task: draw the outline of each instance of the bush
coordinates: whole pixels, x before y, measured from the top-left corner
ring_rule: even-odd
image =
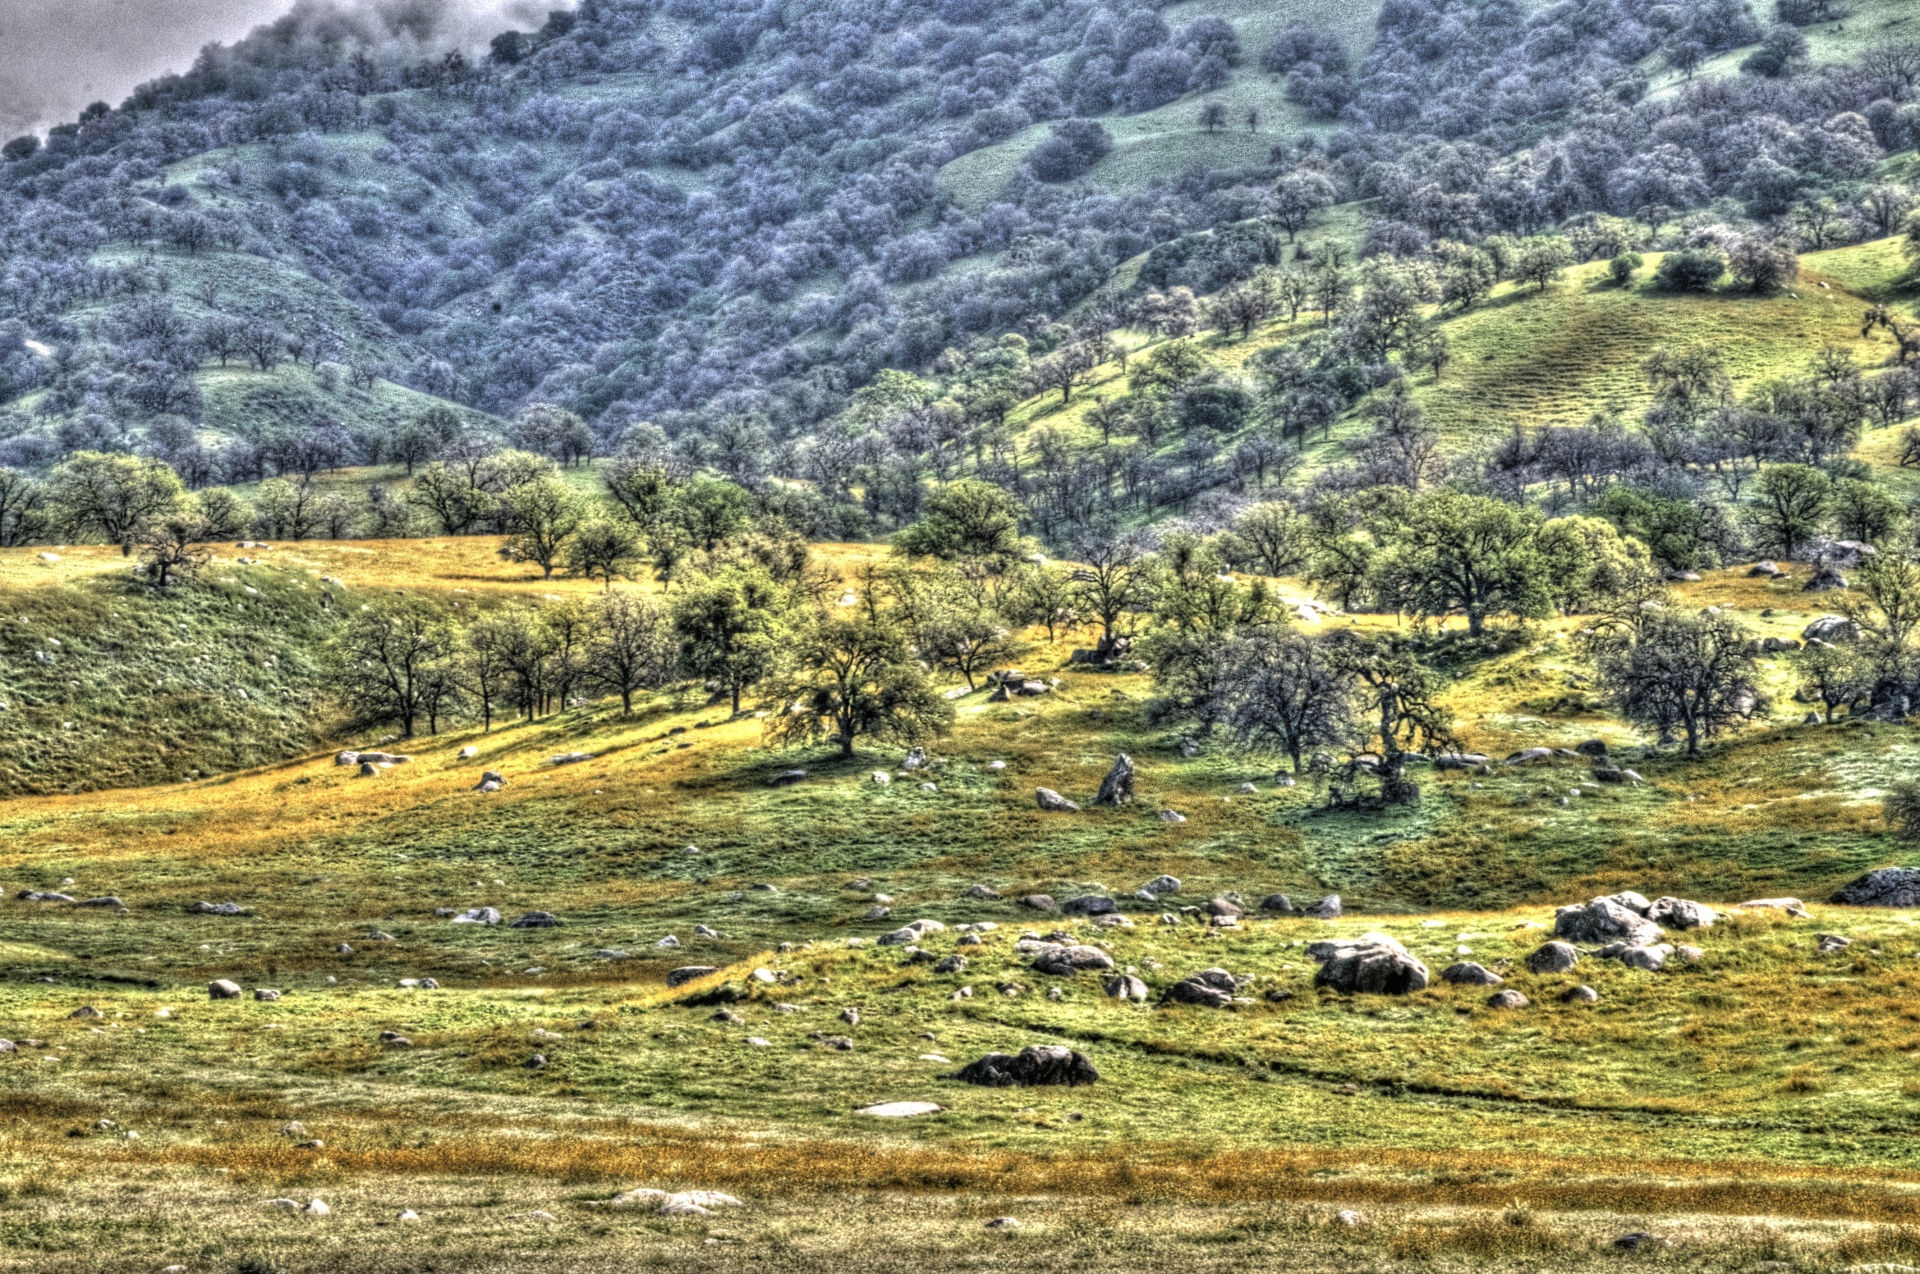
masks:
[[[1896,839],[1909,842],[1920,841],[1920,782],[1901,780],[1892,784],[1883,800],[1883,812],[1889,830]]]
[[[1113,148],[1113,139],[1104,127],[1095,121],[1083,119],[1070,119],[1054,123],[1051,134],[1029,153],[1026,163],[1037,179],[1047,182],[1066,182],[1082,176]]]
[[[1636,273],[1644,264],[1643,258],[1638,253],[1627,252],[1616,256],[1609,262],[1609,274],[1615,285],[1622,288],[1627,287],[1632,281]]]
[[[1658,269],[1656,276],[1661,286],[1673,291],[1690,292],[1703,292],[1711,289],[1727,272],[1728,262],[1726,255],[1718,248],[1709,246],[1672,252],[1666,255]]]

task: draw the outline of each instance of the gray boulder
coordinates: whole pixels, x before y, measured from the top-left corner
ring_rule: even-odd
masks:
[[[1040,949],[1036,954],[1031,966],[1037,972],[1053,976],[1070,976],[1083,970],[1104,971],[1115,967],[1110,955],[1096,947],[1074,944],[1055,944]]]
[[[1030,894],[1017,899],[1017,905],[1041,912],[1054,912],[1059,909],[1057,903],[1050,895],[1042,894]]]
[[[16,896],[20,901],[36,902],[72,903],[76,901],[72,896],[60,892],[50,891],[22,890]]]
[[[1396,941],[1385,935],[1373,933],[1356,940],[1340,940],[1310,944],[1308,956],[1323,963],[1315,978],[1315,984],[1350,994],[1407,994],[1425,989],[1429,981],[1428,969]]]
[[[99,896],[78,901],[74,905],[78,907],[89,908],[125,910],[125,903],[117,896]]]
[[[475,924],[490,926],[501,923],[502,917],[500,912],[492,907],[481,907],[471,909],[452,917],[451,924]]]
[[[1493,986],[1500,985],[1505,981],[1499,975],[1477,963],[1468,961],[1454,964],[1443,970],[1440,976],[1442,981],[1454,984],[1476,986]]]
[[[1111,998],[1127,1001],[1144,1003],[1148,997],[1148,988],[1140,978],[1126,973],[1106,980],[1104,984],[1105,993]]]
[[[1133,802],[1135,794],[1135,771],[1133,762],[1128,754],[1119,754],[1115,759],[1094,800],[1094,804],[1119,807]]]
[[[1262,899],[1259,909],[1263,912],[1278,914],[1291,914],[1296,910],[1289,896],[1283,893],[1276,893],[1269,895]]]
[[[1504,759],[1503,764],[1511,766],[1552,760],[1553,752],[1552,748],[1542,747],[1534,747],[1516,751]]]
[[[1831,902],[1841,905],[1871,907],[1902,908],[1920,907],[1920,868],[1902,867],[1888,867],[1871,871],[1851,882],[1833,895]]]
[[[774,776],[768,780],[768,786],[779,788],[793,785],[803,781],[808,777],[808,772],[804,769],[790,769]]]
[[[1064,797],[1056,791],[1043,787],[1036,789],[1036,802],[1039,809],[1052,812],[1078,812],[1080,808],[1078,804]]]
[[[1802,639],[1823,641],[1831,644],[1850,644],[1859,640],[1862,634],[1858,624],[1845,616],[1828,614],[1821,616],[1808,624],[1802,633]]]
[[[245,914],[244,908],[234,902],[213,903],[202,900],[190,905],[186,910],[191,914],[230,916],[237,916]]]
[[[1562,994],[1561,1000],[1567,1003],[1590,1004],[1597,1003],[1599,999],[1598,993],[1591,987],[1584,985],[1579,985]]]
[[[990,901],[998,901],[1001,897],[999,892],[984,884],[976,884],[968,890],[968,896],[977,900]]]
[[[1341,898],[1338,894],[1330,894],[1304,910],[1303,914],[1310,918],[1325,920],[1339,919],[1343,913]]]
[[[1098,1082],[1098,1071],[1085,1056],[1064,1046],[1054,1045],[1037,1045],[1025,1048],[1017,1055],[989,1053],[949,1077],[969,1084],[993,1087],[1061,1086],[1086,1086]]]
[[[209,999],[216,1000],[241,999],[243,993],[241,987],[236,983],[227,979],[217,979],[208,984]]]
[[[1710,908],[1698,902],[1664,895],[1653,903],[1647,917],[1664,928],[1672,930],[1685,930],[1711,927],[1717,918],[1716,913]]]
[[[1488,1007],[1499,1009],[1519,1009],[1527,1007],[1530,1003],[1525,995],[1516,990],[1508,989],[1496,993],[1487,1000]]]
[[[1060,909],[1066,914],[1075,915],[1095,916],[1109,914],[1118,911],[1118,905],[1113,898],[1101,895],[1085,895],[1068,900]]]
[[[561,927],[562,923],[558,918],[546,911],[530,911],[511,922],[508,927],[518,929],[549,928]]]
[[[1171,985],[1163,996],[1162,1003],[1183,1004],[1223,1009],[1231,1006],[1234,994],[1239,988],[1238,982],[1228,970],[1211,968],[1191,975]]]
[[[926,749],[920,745],[909,750],[903,759],[901,765],[902,770],[910,772],[925,768],[929,764]]]
[[[1181,883],[1179,879],[1170,875],[1164,874],[1147,883],[1141,888],[1146,892],[1156,895],[1178,894],[1181,889]]]
[[[1674,949],[1670,944],[1660,943],[1646,946],[1631,946],[1619,953],[1618,958],[1627,967],[1653,972],[1663,970],[1667,961],[1674,953]]]
[[[676,988],[689,982],[703,978],[719,971],[717,966],[684,966],[670,971],[667,975],[666,983],[669,988]]]
[[[1634,891],[1627,891],[1608,896],[1606,900],[1644,917],[1648,916],[1653,903],[1644,896]]]
[[[1659,925],[1607,898],[1596,898],[1585,904],[1562,907],[1556,913],[1554,936],[1573,943],[1602,945],[1618,941],[1637,946],[1657,943],[1662,935]]]
[[[1204,908],[1209,916],[1237,919],[1244,914],[1243,909],[1233,901],[1225,897],[1216,897],[1206,903]]]
[[[1527,957],[1526,963],[1529,971],[1535,974],[1553,974],[1571,971],[1578,964],[1579,954],[1575,946],[1563,941],[1550,941],[1536,950]]]

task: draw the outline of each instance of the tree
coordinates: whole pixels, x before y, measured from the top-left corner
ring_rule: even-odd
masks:
[[[1365,633],[1351,628],[1336,631],[1323,639],[1328,662],[1336,674],[1349,680],[1356,690],[1356,717],[1365,723],[1362,738],[1379,741],[1379,760],[1371,766],[1386,804],[1417,805],[1420,789],[1404,776],[1407,753],[1456,746],[1450,714],[1437,700],[1445,681],[1437,673],[1423,665],[1405,638]],[[1366,768],[1355,759],[1343,780],[1330,784],[1330,798],[1337,803],[1354,803],[1351,780]]]
[[[1079,608],[1100,621],[1102,628],[1101,649],[1111,650],[1125,618],[1150,606],[1153,592],[1153,570],[1137,542],[1132,539],[1102,536],[1087,540],[1078,551],[1084,565],[1074,569],[1073,578]]]
[[[1655,611],[1645,617],[1637,633],[1618,637],[1600,646],[1595,662],[1602,682],[1627,718],[1658,732],[1664,740],[1677,730],[1685,734],[1688,755],[1697,754],[1701,740],[1713,738],[1764,711],[1765,701],[1758,688],[1754,656],[1749,651],[1750,633],[1730,618],[1719,614],[1692,615]]]
[[[456,652],[455,670],[463,687],[480,706],[483,718],[483,731],[490,731],[495,703],[503,698],[514,671],[510,652],[515,643],[510,624],[496,617],[479,620],[461,632]]]
[[[408,478],[413,478],[416,466],[437,456],[450,437],[437,418],[442,415],[453,417],[454,432],[458,432],[458,419],[448,408],[437,406],[405,421],[387,440],[385,451],[389,459],[403,465]]]
[[[1754,483],[1754,499],[1748,515],[1763,548],[1791,560],[1824,527],[1833,493],[1833,482],[1826,473],[1805,465],[1780,464],[1763,467]]]
[[[424,714],[454,645],[451,627],[422,604],[410,599],[384,599],[349,617],[335,641],[338,693],[366,723],[397,722],[404,737],[413,737],[417,720]]]
[[[1489,295],[1498,281],[1498,272],[1492,257],[1484,251],[1473,249],[1460,253],[1448,263],[1442,274],[1441,303],[1456,305],[1463,311],[1477,304]]]
[[[1525,241],[1513,265],[1513,276],[1517,282],[1534,284],[1537,291],[1544,291],[1549,284],[1558,281],[1574,260],[1572,249],[1563,238],[1544,236]]]
[[[138,538],[144,547],[141,563],[149,579],[156,587],[165,588],[178,579],[196,574],[212,558],[208,543],[214,536],[213,528],[192,496],[187,496],[174,505],[171,509],[143,525]]]
[[[1745,282],[1752,292],[1771,295],[1798,279],[1800,268],[1798,256],[1786,241],[1768,239],[1758,235],[1748,235],[1736,243],[1729,257],[1729,265],[1735,278]]]
[[[682,663],[688,672],[731,700],[733,714],[739,715],[742,694],[775,670],[780,652],[784,598],[765,569],[755,566],[730,566],[691,584],[676,600],[671,612],[673,628],[680,643]]]
[[[743,534],[752,523],[755,502],[750,491],[726,479],[702,475],[694,478],[677,491],[670,507],[671,520],[693,546],[707,553],[713,553],[723,544]]]
[[[1310,551],[1310,522],[1293,505],[1282,501],[1268,501],[1248,507],[1234,518],[1225,548],[1232,561],[1267,576],[1292,575],[1303,567]]]
[[[926,556],[948,561],[975,561],[1000,571],[1029,548],[1019,531],[1025,510],[1017,496],[992,483],[974,479],[964,479],[940,487],[929,496],[921,520],[893,536],[895,550],[910,556]]]
[[[1080,385],[1097,365],[1097,360],[1084,342],[1075,341],[1066,345],[1032,364],[1032,373],[1037,384],[1044,389],[1060,390],[1062,406],[1070,401],[1073,389]]]
[[[916,746],[948,730],[954,718],[954,708],[935,690],[910,652],[904,630],[870,600],[868,605],[816,613],[799,626],[791,658],[791,672],[779,681],[769,697],[768,734],[788,747],[826,739],[839,745],[841,758],[852,758],[858,738]]]
[[[1289,244],[1295,242],[1299,233],[1307,228],[1314,217],[1333,205],[1337,196],[1337,189],[1331,179],[1323,173],[1310,170],[1297,170],[1281,177],[1263,203],[1261,210],[1287,232]]]
[[[0,547],[13,547],[32,542],[44,532],[48,519],[46,486],[28,475],[12,468],[0,467]]]
[[[911,585],[918,594],[912,606],[912,634],[915,648],[923,660],[937,668],[949,668],[963,676],[970,690],[977,687],[976,676],[1009,657],[1014,646],[1010,625],[979,580],[951,567],[917,575]]]
[[[633,455],[619,455],[608,462],[602,471],[607,492],[620,507],[649,546],[669,518],[684,482],[683,477],[667,467]]]
[[[304,540],[310,536],[318,522],[322,492],[310,476],[303,475],[296,480],[281,478],[270,479],[260,485],[255,502],[256,521],[261,534],[274,538]]]
[[[1898,82],[1904,94],[1910,92],[1920,80],[1920,40],[1886,40],[1869,48],[1861,57],[1861,65],[1870,73]]]
[[[1872,665],[1855,651],[1841,646],[1823,644],[1807,647],[1795,656],[1796,669],[1799,674],[1798,690],[1804,696],[1823,705],[1826,724],[1832,724],[1837,707],[1858,705],[1870,697],[1875,686],[1875,674]]]
[[[1370,586],[1398,610],[1428,618],[1464,613],[1470,634],[1480,635],[1490,615],[1541,617],[1551,611],[1551,595],[1545,562],[1535,541],[1540,524],[1536,514],[1496,499],[1442,491],[1413,497],[1380,537],[1380,551],[1371,565]]]
[[[1230,692],[1226,723],[1234,742],[1245,750],[1277,752],[1290,758],[1295,774],[1303,771],[1303,756],[1314,748],[1345,743],[1355,733],[1353,680],[1330,656],[1325,644],[1288,627],[1265,627],[1229,642],[1226,659]]]
[[[1728,258],[1719,248],[1708,246],[1699,248],[1678,250],[1665,254],[1655,274],[1662,286],[1672,291],[1689,292],[1706,292],[1727,272]]]
[[[613,580],[630,578],[642,559],[639,541],[631,526],[605,517],[597,517],[586,521],[564,545],[563,555],[567,572],[587,578],[602,580],[610,593]]]
[[[1064,565],[1052,563],[1029,564],[1018,570],[1009,600],[1015,616],[1020,622],[1044,626],[1049,644],[1056,641],[1061,630],[1078,626],[1079,618],[1075,605],[1077,599],[1072,570]]]
[[[53,469],[47,487],[55,524],[71,539],[82,540],[95,536],[119,547],[128,556],[145,525],[171,511],[186,492],[172,468],[158,460],[78,450]]]
[[[585,519],[584,502],[557,476],[545,476],[513,488],[506,496],[507,536],[500,553],[509,560],[535,562],[542,568],[544,578],[551,578],[555,566]]]
[[[1210,134],[1215,133],[1226,126],[1228,117],[1225,105],[1219,102],[1208,102],[1202,106],[1199,117],[1199,121],[1203,129]]]
[[[1609,261],[1609,276],[1616,287],[1625,288],[1630,285],[1637,272],[1644,264],[1644,260],[1639,253],[1629,251],[1617,255]]]
[[[1883,182],[1870,187],[1858,197],[1858,208],[1881,237],[1891,235],[1914,205],[1913,193],[1901,185]]]
[[[659,608],[642,599],[626,594],[609,594],[602,598],[597,615],[598,623],[587,656],[587,673],[597,686],[620,697],[623,715],[631,716],[633,696],[640,691],[660,688],[672,683],[679,671],[679,652],[670,620]]]
[[[1859,541],[1879,546],[1889,541],[1905,517],[1901,503],[1877,483],[1865,479],[1845,478],[1833,483],[1829,512],[1833,526],[1842,539]]]

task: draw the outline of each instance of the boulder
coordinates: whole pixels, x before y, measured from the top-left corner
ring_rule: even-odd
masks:
[[[889,946],[898,945],[907,945],[917,942],[921,936],[920,930],[911,926],[907,926],[889,932],[882,935],[876,940],[879,945]]]
[[[190,905],[186,910],[191,914],[230,916],[237,916],[245,914],[244,908],[234,902],[213,903],[202,900]]]
[[[1511,766],[1528,763],[1550,761],[1553,755],[1553,749],[1545,747],[1533,747],[1514,752],[1504,759],[1503,764]]]
[[[1119,754],[1115,759],[1094,800],[1094,804],[1119,807],[1133,802],[1135,794],[1135,767],[1128,754]]]
[[[1183,1004],[1222,1009],[1232,1006],[1234,993],[1239,989],[1238,981],[1227,971],[1219,968],[1211,968],[1191,975],[1169,986],[1162,999],[1162,1004]]]
[[[357,776],[361,778],[378,777],[381,771],[373,762],[363,762],[359,765]]]
[[[236,983],[227,979],[218,979],[208,983],[208,994],[210,1000],[219,1000],[238,999],[242,997],[242,988]]]
[[[1549,941],[1531,953],[1525,961],[1529,971],[1537,975],[1562,973],[1570,971],[1578,965],[1579,951],[1567,941]]]
[[[706,977],[720,971],[716,966],[683,966],[672,970],[667,974],[666,983],[669,988],[677,988],[687,983]]]
[[[259,1002],[276,1002],[282,998],[282,993],[279,989],[267,988],[256,988],[253,993],[253,998]]]
[[[1475,753],[1442,753],[1435,756],[1433,763],[1437,770],[1473,770],[1489,763],[1489,757]]]
[[[1104,984],[1106,996],[1120,1000],[1144,1003],[1148,997],[1148,987],[1139,977],[1128,974],[1123,974],[1106,980]]]
[[[1609,757],[1609,746],[1604,740],[1592,739],[1583,742],[1575,746],[1573,750],[1576,754],[1592,758],[1603,759]]]
[[[1754,578],[1763,577],[1769,578],[1780,573],[1780,569],[1777,563],[1771,560],[1761,560],[1748,569],[1747,575]]]
[[[1840,905],[1871,907],[1904,908],[1920,907],[1920,868],[1902,867],[1886,867],[1871,871],[1851,882],[1834,894],[1831,901]]]
[[[1617,958],[1628,967],[1656,973],[1665,967],[1667,960],[1675,953],[1672,945],[1660,944],[1630,946],[1619,953]]]
[[[807,777],[807,771],[803,769],[790,769],[774,776],[768,780],[768,786],[779,788],[789,786],[804,781]]]
[[[996,901],[1001,898],[999,892],[984,884],[976,884],[968,889],[968,896],[977,900]]]
[[[546,911],[530,911],[511,922],[509,927],[517,929],[548,928],[561,927],[562,923],[558,918]]]
[[[1339,919],[1343,913],[1341,898],[1338,894],[1329,894],[1313,905],[1304,909],[1303,914],[1310,918],[1325,920]]]
[[[455,915],[450,922],[454,924],[474,924],[489,926],[500,924],[503,916],[497,909],[489,906],[482,906]]]
[[[1036,789],[1036,801],[1039,809],[1054,812],[1078,812],[1080,808],[1078,804],[1064,797],[1054,790],[1043,787]]]
[[[1845,616],[1829,614],[1818,617],[1806,626],[1802,633],[1802,639],[1823,641],[1831,644],[1850,644],[1859,640],[1862,634],[1859,625]]]
[[[90,908],[126,910],[125,903],[117,896],[99,896],[78,901],[74,905],[78,907]]]
[[[872,783],[879,786],[887,786],[891,784],[892,779],[888,772],[881,770],[872,771],[871,778]]]
[[[1052,944],[1041,948],[1036,954],[1031,967],[1037,972],[1053,976],[1070,976],[1082,970],[1103,971],[1115,967],[1110,955],[1096,947],[1074,944]]]
[[[1084,895],[1069,900],[1060,908],[1064,913],[1070,915],[1098,916],[1118,912],[1118,905],[1113,898],[1101,895]]]
[[[1654,902],[1647,914],[1650,919],[1664,928],[1672,930],[1685,930],[1711,927],[1717,918],[1716,913],[1710,908],[1699,902],[1664,896]]]
[[[939,960],[933,965],[933,972],[941,974],[966,972],[969,962],[966,956],[956,953]]]
[[[1837,591],[1849,589],[1850,584],[1838,566],[1832,563],[1822,563],[1807,583],[1802,586],[1802,591]]]
[[[972,1085],[994,1087],[1067,1086],[1087,1086],[1099,1081],[1098,1072],[1088,1059],[1079,1052],[1060,1045],[1036,1045],[1023,1048],[1019,1054],[989,1053],[948,1077]]]
[[[1181,824],[1187,821],[1186,816],[1178,811],[1170,809],[1164,809],[1159,812],[1158,817],[1161,822],[1168,824]]]
[[[1142,891],[1157,896],[1180,893],[1181,883],[1179,879],[1170,875],[1164,874],[1148,882],[1142,887]]]
[[[1443,970],[1440,976],[1442,981],[1454,984],[1476,986],[1493,986],[1500,985],[1505,981],[1499,975],[1477,963],[1468,961],[1454,964]]]
[[[1613,895],[1607,896],[1606,900],[1644,917],[1649,915],[1652,904],[1645,896],[1633,891],[1626,891]]]
[[[1296,910],[1288,895],[1281,893],[1269,894],[1262,900],[1258,908],[1263,912],[1282,914],[1291,914]]]
[[[1584,985],[1574,987],[1562,994],[1561,999],[1564,1003],[1587,1004],[1597,1003],[1599,999],[1598,993],[1591,987]]]
[[[1638,946],[1658,942],[1661,935],[1660,927],[1644,917],[1606,898],[1595,898],[1586,904],[1563,907],[1556,912],[1554,935],[1571,943],[1602,945],[1619,941]]]
[[[901,765],[902,770],[910,772],[919,770],[927,767],[929,763],[928,757],[925,747],[917,746],[909,750],[903,759]]]
[[[1204,909],[1211,917],[1236,919],[1244,914],[1243,909],[1234,902],[1225,897],[1217,897],[1208,901],[1205,905]]]
[[[1051,896],[1044,894],[1030,894],[1017,899],[1017,905],[1041,912],[1054,912],[1059,910],[1058,906]]]
[[[51,891],[22,890],[16,896],[20,901],[37,902],[73,903],[77,900],[69,895],[63,893]]]
[[[1426,967],[1389,936],[1374,933],[1360,939],[1315,943],[1308,948],[1308,956],[1323,963],[1315,978],[1315,986],[1325,986],[1344,993],[1406,994],[1426,989],[1429,978]]]
[[[1498,1009],[1518,1009],[1528,1007],[1530,1002],[1525,995],[1516,990],[1508,989],[1496,993],[1489,998],[1487,1002],[1488,1007]]]
[[[1793,918],[1811,918],[1802,901],[1795,898],[1777,898],[1750,900],[1738,905],[1743,909],[1756,909],[1779,910]]]

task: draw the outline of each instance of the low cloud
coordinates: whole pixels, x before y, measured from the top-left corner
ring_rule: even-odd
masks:
[[[94,100],[117,106],[138,83],[188,68],[205,44],[234,42],[266,23],[289,23],[298,31],[349,32],[366,43],[393,47],[396,53],[482,46],[491,36],[509,27],[536,29],[549,9],[570,6],[569,0],[247,0],[0,0],[0,139],[73,119]]]

